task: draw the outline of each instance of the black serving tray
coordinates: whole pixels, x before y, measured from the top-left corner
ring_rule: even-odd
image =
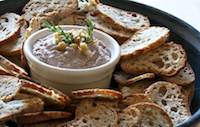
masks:
[[[175,40],[175,42],[182,44],[186,50],[188,56],[188,60],[192,67],[195,73],[196,78],[195,85],[195,94],[192,101],[191,109],[193,116],[178,127],[194,127],[197,122],[200,122],[200,32],[199,32],[194,28],[188,24],[181,20],[167,13],[149,6],[148,6],[134,2],[127,0],[101,0],[103,3],[117,7],[123,9],[140,13],[148,17],[149,18],[152,25],[156,25],[168,27],[171,31],[171,40]],[[21,10],[28,0],[6,0],[4,1],[0,1],[0,14],[2,14],[6,12],[12,12],[21,13]]]

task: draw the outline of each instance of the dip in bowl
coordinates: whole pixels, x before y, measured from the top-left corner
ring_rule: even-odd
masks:
[[[68,43],[63,41],[56,33],[52,33],[47,29],[43,29],[31,35],[26,41],[23,48],[25,56],[30,67],[31,75],[34,80],[41,83],[45,85],[49,85],[65,92],[69,92],[73,90],[88,88],[107,88],[109,87],[113,71],[120,58],[120,47],[116,41],[112,37],[105,33],[97,30],[93,30],[93,37],[92,41],[85,36],[86,27],[69,25],[60,26],[69,36],[73,36],[73,42]],[[80,34],[83,38],[81,36],[82,41],[80,41]],[[89,40],[91,41],[85,41],[84,39]]]

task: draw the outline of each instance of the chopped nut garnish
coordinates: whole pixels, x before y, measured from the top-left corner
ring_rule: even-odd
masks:
[[[55,43],[57,44],[62,41],[62,39],[59,33],[57,32],[55,33],[54,34]]]
[[[86,43],[82,42],[81,44],[80,42],[80,50],[83,51],[83,52],[88,50],[88,45]]]
[[[62,41],[58,43],[56,49],[60,51],[64,51],[67,46],[67,44],[63,41]]]

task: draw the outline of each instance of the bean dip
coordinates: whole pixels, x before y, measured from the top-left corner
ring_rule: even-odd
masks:
[[[71,46],[66,46],[64,50],[61,51],[57,49],[57,45],[54,40],[54,35],[52,34],[50,35],[49,35],[36,41],[36,42],[33,46],[33,55],[35,56],[41,61],[50,65],[52,65],[58,67],[65,68],[78,69],[82,69],[94,67],[107,63],[111,58],[111,54],[108,48],[106,48],[106,47],[102,41],[95,38],[95,42],[87,44],[88,51],[85,53],[77,47]]]

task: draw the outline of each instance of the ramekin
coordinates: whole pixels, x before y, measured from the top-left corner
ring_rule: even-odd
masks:
[[[114,71],[116,65],[119,61],[120,57],[120,47],[116,40],[107,34],[98,30],[94,30],[94,37],[100,40],[102,40],[106,47],[110,50],[111,54],[111,58],[110,61],[102,65],[90,68],[84,69],[72,69],[56,67],[45,63],[41,61],[33,55],[32,50],[34,44],[37,40],[42,38],[50,34],[53,34],[47,29],[43,29],[36,32],[29,37],[26,41],[23,48],[24,54],[27,60],[27,62],[30,68],[31,73],[31,77],[36,81],[42,84],[51,86],[64,92],[69,92],[73,90],[88,88],[108,88],[110,84],[113,71]],[[84,29],[86,28],[81,26],[67,25],[64,25],[60,26],[63,30],[80,29]]]

